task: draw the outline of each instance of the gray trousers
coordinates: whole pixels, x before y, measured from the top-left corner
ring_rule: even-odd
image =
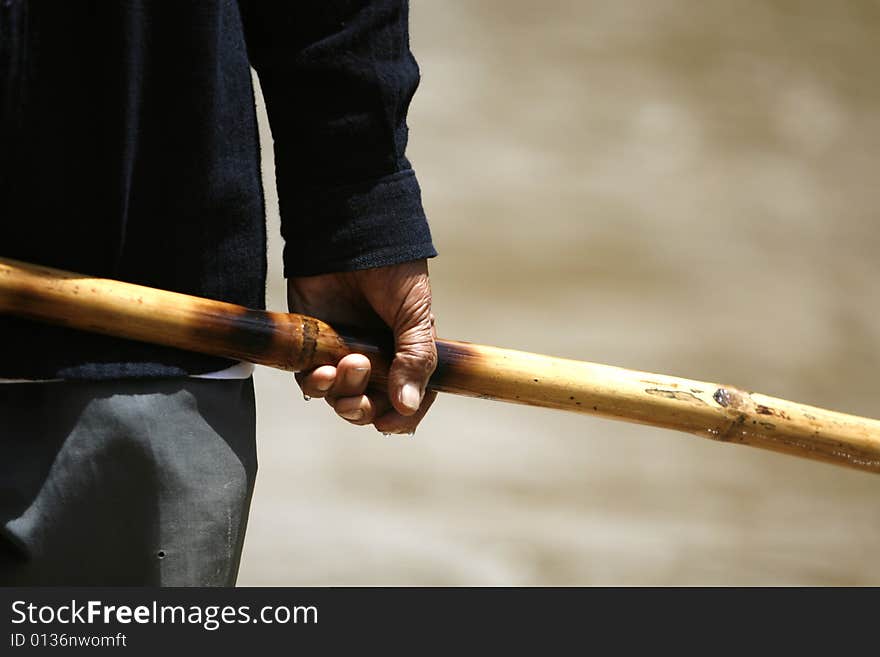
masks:
[[[255,411],[253,380],[164,379],[91,382],[0,384],[0,585],[230,586],[235,585],[256,472]]]

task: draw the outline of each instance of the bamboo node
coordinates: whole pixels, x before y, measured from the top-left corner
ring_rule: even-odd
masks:
[[[731,423],[729,427],[722,432],[719,432],[715,438],[720,442],[728,442],[732,440],[739,431],[740,427],[744,425],[747,419],[747,415],[740,413]]]

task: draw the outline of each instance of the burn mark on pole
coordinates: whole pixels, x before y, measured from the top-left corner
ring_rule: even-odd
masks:
[[[316,349],[319,327],[317,322],[313,317],[302,315],[302,347],[300,356],[300,360],[303,369],[307,369],[312,368]]]
[[[211,347],[211,351],[220,351],[215,349],[216,345],[234,345],[234,349],[226,349],[229,355],[240,357],[263,356],[271,352],[279,328],[271,314],[263,311],[240,308],[236,308],[231,312],[225,308],[219,312],[209,308],[191,328],[193,345]]]
[[[438,358],[437,366],[429,381],[429,386],[436,386],[441,387],[446,385],[452,376],[457,365],[468,360],[472,360],[480,356],[469,349],[467,345],[459,343],[455,344],[451,344],[447,341],[439,340],[436,343]]]
[[[715,436],[715,439],[721,442],[729,442],[740,432],[741,428],[746,422],[747,418],[746,414],[739,414],[733,421],[727,429]]]
[[[763,415],[775,416],[785,420],[789,419],[789,417],[783,410],[770,407],[765,405],[757,404],[755,409],[756,413]]]
[[[690,403],[695,403],[700,405],[704,405],[707,403],[691,392],[676,390],[669,390],[657,388],[647,388],[644,392],[650,395],[673,399]]]

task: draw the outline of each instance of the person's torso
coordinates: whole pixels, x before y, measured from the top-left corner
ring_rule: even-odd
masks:
[[[0,256],[263,308],[265,279],[265,234],[258,139],[249,66],[237,4],[233,1],[167,2],[143,0],[130,2],[13,0],[0,6]],[[98,378],[202,372],[221,368],[225,361],[5,319],[0,322],[0,378],[26,378],[54,376]],[[37,345],[43,350],[37,362],[17,356],[22,348]]]

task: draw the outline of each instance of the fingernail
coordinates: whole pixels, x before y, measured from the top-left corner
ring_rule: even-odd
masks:
[[[326,381],[324,382],[319,383],[321,384],[316,384],[316,388],[320,391],[322,392],[326,392],[332,387],[333,383],[332,381]]]
[[[341,417],[342,417],[348,420],[355,421],[362,419],[364,415],[363,409],[355,409],[353,410],[339,413]]]
[[[349,382],[353,384],[359,384],[364,378],[369,368],[363,367],[352,368],[349,373],[347,377]]]
[[[407,408],[413,411],[418,410],[421,400],[421,394],[419,388],[413,383],[406,383],[401,390],[400,395],[400,402]]]

